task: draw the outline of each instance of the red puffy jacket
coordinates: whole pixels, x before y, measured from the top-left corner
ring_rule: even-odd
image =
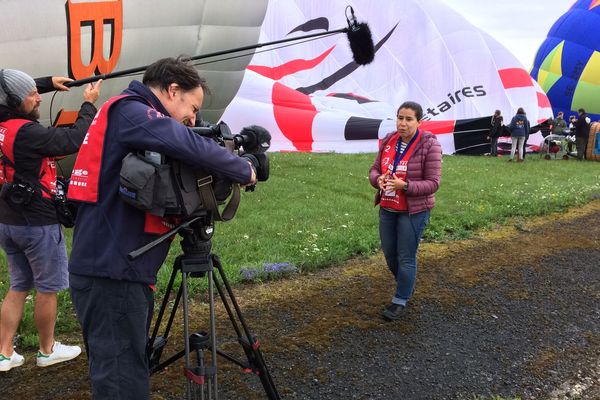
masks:
[[[418,143],[408,162],[407,169],[407,180],[409,184],[406,194],[409,214],[413,214],[432,209],[435,204],[435,193],[438,189],[440,184],[441,176],[442,148],[434,134],[428,132],[422,132],[422,138]],[[377,179],[381,174],[380,166],[382,150],[386,144],[396,132],[391,132],[382,140],[377,156],[369,173],[369,179],[370,183],[374,188],[378,189]],[[379,204],[381,193],[378,191],[375,200],[375,205]]]

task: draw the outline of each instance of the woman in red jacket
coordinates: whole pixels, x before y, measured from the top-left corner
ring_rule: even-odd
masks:
[[[375,203],[380,205],[380,234],[382,246],[387,265],[394,276],[397,284],[395,293],[390,304],[384,308],[383,317],[388,320],[396,320],[402,318],[408,301],[413,294],[416,278],[416,256],[421,236],[429,220],[429,214],[435,203],[435,193],[440,185],[442,153],[441,146],[433,134],[418,129],[423,116],[422,106],[414,102],[404,102],[397,111],[397,131],[389,134],[383,139],[377,156],[369,174],[370,184],[378,190]]]

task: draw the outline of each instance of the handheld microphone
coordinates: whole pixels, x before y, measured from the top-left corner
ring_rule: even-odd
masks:
[[[365,65],[370,63],[373,61],[375,54],[375,49],[370,29],[367,23],[358,23],[352,7],[347,5],[346,10],[346,17],[348,25],[348,28],[346,32],[349,42],[354,61],[360,65]],[[351,15],[348,19],[348,9],[350,10]]]

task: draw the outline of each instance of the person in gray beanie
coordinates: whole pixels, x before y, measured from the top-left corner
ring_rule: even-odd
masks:
[[[13,69],[0,69],[0,149],[2,153],[0,171],[0,247],[5,250],[10,280],[10,287],[0,308],[0,371],[7,371],[24,363],[24,358],[13,349],[13,340],[23,314],[25,301],[30,290],[35,289],[34,318],[39,337],[39,350],[36,357],[38,366],[43,367],[76,358],[81,352],[80,346],[66,346],[54,340],[54,329],[57,313],[57,292],[68,288],[67,256],[64,235],[58,222],[54,200],[56,189],[56,157],[77,152],[97,111],[94,104],[99,97],[101,82],[87,86],[83,93],[84,101],[73,126],[57,128],[43,126],[37,121],[40,117],[39,108],[42,101],[40,94],[56,90],[69,90],[64,84],[72,80],[64,77],[49,77],[34,79],[24,72]]]
[[[9,69],[7,70],[2,70],[3,77],[0,88],[0,104],[9,106],[16,109],[35,87],[35,81],[28,75],[21,71]]]
[[[35,89],[40,94],[55,90],[67,91],[70,89],[64,84],[73,80],[65,77],[50,77],[34,79],[27,74],[21,71],[13,69],[0,69],[0,105],[5,106],[15,111],[19,111],[25,100],[35,100],[35,97],[30,98],[30,96]],[[34,107],[36,115],[35,120],[39,119],[39,114],[38,107]]]

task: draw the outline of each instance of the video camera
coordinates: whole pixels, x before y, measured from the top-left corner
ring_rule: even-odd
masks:
[[[235,214],[240,199],[239,186],[233,185],[231,181],[215,171],[207,171],[195,169],[177,160],[167,159],[158,153],[146,151],[137,153],[130,153],[124,158],[120,174],[119,194],[126,203],[160,217],[173,216],[189,218],[209,210],[214,220],[229,221]],[[242,129],[241,133],[233,136],[226,123],[222,122],[215,125],[200,121],[197,126],[189,129],[200,135],[211,139],[234,154],[247,160],[255,171],[258,181],[266,181],[269,176],[269,161],[266,152],[270,145],[271,136],[265,128],[254,125]],[[229,202],[221,214],[217,206],[225,202],[229,197]],[[246,187],[246,190],[254,191],[254,185]]]
[[[270,146],[271,136],[269,132],[261,126],[253,125],[243,128],[239,134],[233,135],[229,127],[224,121],[217,124],[211,124],[200,119],[196,126],[190,129],[200,135],[214,140],[222,147],[231,147],[228,143],[232,143],[232,149],[237,152],[239,156],[249,161],[255,170],[258,181],[264,181],[268,180],[269,174],[269,160],[266,152]],[[247,190],[253,190],[254,186],[247,188]]]

